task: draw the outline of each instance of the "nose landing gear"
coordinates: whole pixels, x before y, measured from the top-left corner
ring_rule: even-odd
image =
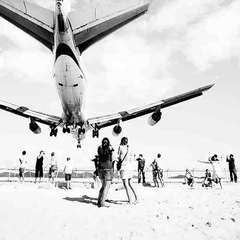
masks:
[[[51,126],[50,136],[54,136],[57,137],[58,130],[54,125],[52,128]]]

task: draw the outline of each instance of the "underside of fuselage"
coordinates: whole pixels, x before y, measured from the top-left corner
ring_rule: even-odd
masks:
[[[66,125],[79,126],[83,126],[85,120],[82,112],[84,103],[84,97],[86,82],[85,77],[80,65],[80,52],[76,47],[73,38],[72,30],[68,18],[64,14],[61,9],[61,4],[57,4],[56,15],[56,22],[55,35],[54,43],[55,41],[54,56],[54,76],[56,85],[61,102],[63,110],[63,120]]]

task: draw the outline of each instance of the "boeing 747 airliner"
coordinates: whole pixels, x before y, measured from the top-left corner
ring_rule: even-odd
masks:
[[[54,77],[57,89],[62,106],[63,112],[61,117],[51,115],[31,110],[27,107],[15,105],[4,101],[0,101],[0,108],[29,119],[30,120],[29,129],[36,134],[42,132],[38,123],[46,124],[50,126],[50,136],[57,136],[58,128],[61,127],[64,133],[72,133],[77,139],[79,148],[82,140],[88,130],[92,130],[92,137],[99,137],[99,129],[113,125],[113,132],[117,135],[121,133],[121,128],[120,123],[125,121],[145,115],[150,113],[149,122],[152,126],[161,119],[162,109],[173,105],[202,95],[204,91],[210,89],[212,85],[207,86],[179,95],[152,103],[142,107],[119,112],[114,114],[90,118],[84,115],[83,110],[83,106],[85,97],[86,79],[82,66],[81,53],[94,43],[145,13],[149,7],[149,0],[117,0],[100,1],[95,5],[90,0],[87,6],[85,0],[84,3],[84,9],[73,11],[66,14],[63,7],[65,0],[56,0],[55,5],[55,11],[46,9],[26,0],[0,0],[0,16],[16,26],[39,41],[52,51],[54,59]]]

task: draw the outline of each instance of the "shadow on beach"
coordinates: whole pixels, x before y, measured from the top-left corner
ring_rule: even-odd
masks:
[[[98,199],[93,197],[90,197],[86,195],[81,196],[83,197],[67,197],[63,198],[64,200],[78,202],[82,203],[96,205],[97,207],[97,203]],[[106,202],[114,204],[122,205],[123,204],[128,202],[124,200],[108,200],[107,198]]]

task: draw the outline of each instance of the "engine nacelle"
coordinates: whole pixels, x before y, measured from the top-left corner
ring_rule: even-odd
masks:
[[[159,111],[156,111],[150,115],[149,119],[148,120],[149,125],[153,126],[154,125],[158,122],[160,121],[162,114],[162,112],[158,110]]]
[[[41,129],[38,124],[34,121],[31,121],[29,125],[29,129],[34,133],[37,134],[41,133]]]
[[[113,128],[113,134],[114,136],[118,136],[122,131],[122,127],[119,125],[115,125]]]

